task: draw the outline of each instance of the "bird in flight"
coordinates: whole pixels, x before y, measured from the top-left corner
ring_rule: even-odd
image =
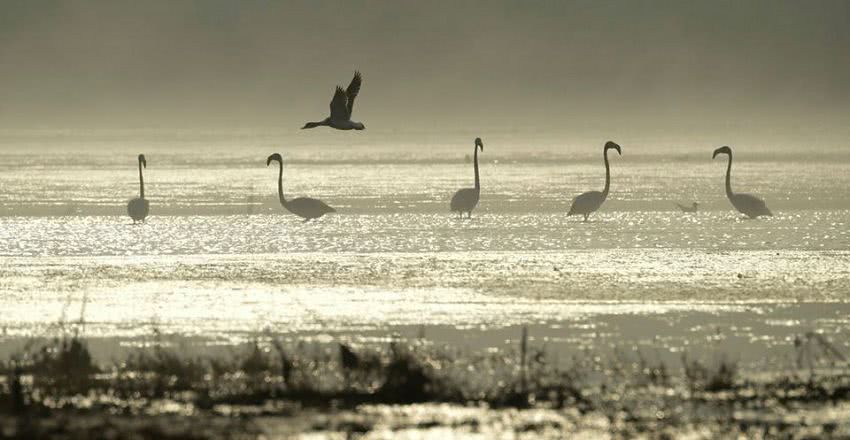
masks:
[[[301,129],[314,128],[320,126],[327,126],[341,130],[361,130],[365,129],[365,125],[360,122],[355,122],[351,120],[354,101],[358,94],[361,86],[362,80],[360,72],[356,71],[352,80],[348,87],[344,90],[339,86],[337,86],[330,105],[330,116],[319,122],[307,122]]]

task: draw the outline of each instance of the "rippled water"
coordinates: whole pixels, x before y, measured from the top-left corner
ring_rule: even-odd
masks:
[[[777,216],[746,221],[732,211],[723,193],[724,162],[710,159],[713,144],[697,141],[685,147],[622,139],[623,156],[612,158],[612,195],[589,224],[565,216],[573,195],[602,186],[601,144],[523,143],[515,133],[484,137],[481,202],[472,220],[457,220],[447,210],[452,191],[472,183],[470,135],[458,135],[458,141],[432,138],[414,141],[412,136],[384,133],[352,145],[331,137],[328,147],[301,134],[289,134],[284,143],[266,134],[237,137],[100,135],[0,136],[0,322],[8,334],[48,333],[57,323],[84,320],[88,332],[101,335],[136,335],[158,325],[176,333],[226,337],[271,328],[279,331],[366,330],[423,325],[496,328],[533,322],[556,322],[590,315],[669,316],[704,313],[727,316],[745,309],[757,316],[781,314],[778,302],[845,302],[850,291],[850,167],[840,146],[804,160],[794,150],[757,146],[736,155],[733,186],[764,197]],[[278,150],[285,156],[284,185],[288,194],[318,196],[340,212],[307,224],[286,213],[276,201],[276,171],[265,166],[265,157]],[[138,193],[135,154],[147,155],[146,191],[152,205],[149,223],[134,227],[125,215],[125,201]],[[683,214],[672,203],[700,201],[701,213]],[[831,319],[820,312],[800,311],[807,325]]]

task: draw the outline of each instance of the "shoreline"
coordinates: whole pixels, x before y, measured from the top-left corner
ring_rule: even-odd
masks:
[[[521,314],[488,322],[441,324],[386,324],[337,326],[327,322],[314,322],[312,326],[288,328],[283,322],[259,324],[253,330],[195,327],[189,332],[185,324],[172,326],[164,322],[127,323],[117,333],[111,324],[104,327],[95,321],[55,323],[38,331],[31,326],[14,327],[5,322],[0,342],[0,359],[34,340],[44,341],[77,334],[88,341],[93,358],[99,362],[115,360],[116,353],[126,354],[154,344],[179,348],[184,353],[202,356],[231,354],[258,341],[276,340],[331,345],[341,342],[367,347],[398,340],[403,341],[419,340],[440,346],[449,346],[464,352],[510,349],[518,343],[522,328],[526,328],[531,342],[542,344],[554,356],[566,359],[588,349],[607,352],[615,348],[654,347],[654,356],[668,363],[674,362],[686,351],[724,351],[741,354],[734,359],[746,370],[760,370],[781,358],[792,358],[795,336],[815,331],[831,340],[839,351],[850,354],[850,303],[800,303],[694,304],[676,303],[679,307],[656,303],[591,303],[573,302],[568,305],[575,309],[569,318],[543,319],[532,315],[526,318]]]

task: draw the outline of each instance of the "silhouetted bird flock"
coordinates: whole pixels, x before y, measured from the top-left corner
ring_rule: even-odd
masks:
[[[330,103],[330,115],[322,121],[305,123],[302,129],[309,129],[321,126],[326,126],[340,130],[364,130],[366,125],[351,120],[355,98],[358,96],[362,83],[362,75],[357,70],[345,91],[338,85]],[[267,157],[267,167],[274,161],[279,164],[278,187],[279,201],[285,209],[307,221],[321,217],[336,210],[320,200],[307,197],[300,197],[288,200],[284,196],[282,179],[283,173],[283,158],[278,152]],[[580,215],[586,223],[591,214],[597,211],[608,197],[610,188],[610,168],[608,154],[609,150],[615,150],[620,156],[622,152],[621,146],[609,140],[603,147],[603,157],[605,168],[605,184],[602,191],[589,191],[575,197],[567,216]],[[712,160],[721,154],[727,154],[728,160],[725,182],[725,189],[727,197],[735,209],[750,218],[773,215],[762,199],[750,194],[733,192],[731,186],[732,151],[730,147],[724,146],[713,151]],[[480,137],[474,139],[474,187],[460,189],[453,196],[450,202],[450,212],[457,212],[461,219],[464,213],[470,218],[480,199],[480,185],[478,151],[483,153],[484,145]],[[141,153],[138,158],[140,189],[139,197],[128,201],[127,211],[134,223],[144,222],[150,210],[149,201],[145,198],[143,170],[147,165],[145,156]],[[675,203],[684,212],[697,212],[698,203],[694,201],[690,207]]]

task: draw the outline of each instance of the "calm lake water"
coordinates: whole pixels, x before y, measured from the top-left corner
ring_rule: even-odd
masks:
[[[454,190],[472,185],[472,132],[438,138],[401,133],[307,135],[303,133],[56,133],[44,133],[6,133],[0,136],[0,321],[5,337],[50,336],[76,321],[91,336],[135,338],[157,329],[214,340],[237,341],[268,331],[291,334],[412,332],[422,324],[455,341],[466,330],[495,332],[523,324],[537,325],[539,334],[572,345],[560,332],[571,326],[603,326],[610,340],[623,340],[637,322],[644,322],[652,335],[710,335],[737,322],[750,322],[747,340],[768,347],[790,343],[789,332],[824,328],[843,342],[847,337],[835,314],[846,316],[850,277],[850,150],[840,145],[735,145],[734,188],[764,197],[776,217],[746,221],[733,211],[723,192],[724,159],[710,160],[716,143],[702,138],[688,142],[617,138],[624,155],[612,157],[612,185],[610,198],[589,224],[566,216],[572,198],[581,192],[601,189],[605,177],[600,153],[605,139],[553,139],[512,132],[485,136],[481,160],[482,194],[472,220],[457,220],[447,210]],[[284,187],[288,195],[320,197],[339,212],[305,224],[277,203],[275,167],[266,167],[265,158],[275,151],[284,156]],[[147,154],[146,193],[152,212],[146,225],[133,226],[126,214],[126,201],[138,194],[136,154]],[[697,214],[681,213],[672,202],[702,204]]]

